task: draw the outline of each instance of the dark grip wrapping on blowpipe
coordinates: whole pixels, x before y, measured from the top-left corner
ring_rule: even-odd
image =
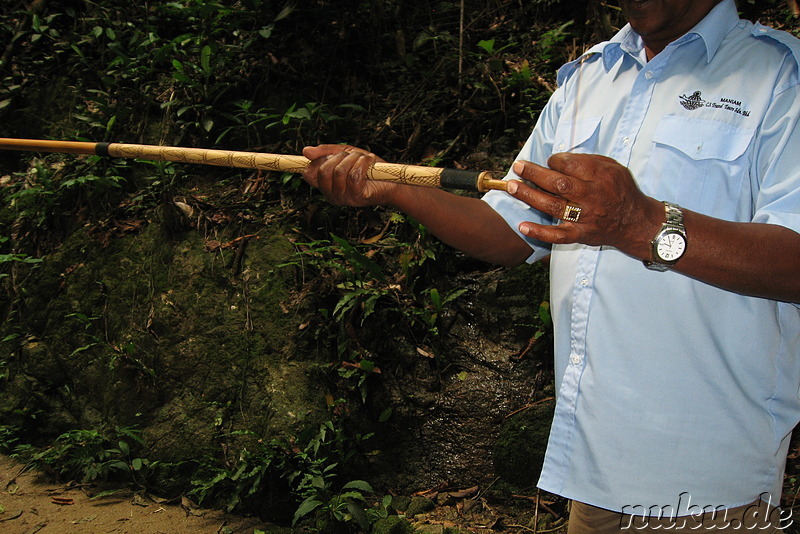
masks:
[[[443,169],[440,176],[441,186],[445,188],[473,191],[477,190],[476,185],[483,171],[462,170],[454,169]]]
[[[104,157],[110,157],[109,146],[112,143],[106,142],[98,142],[95,146],[95,154]]]
[[[492,190],[498,190],[507,191],[508,182],[494,178],[491,172],[482,171],[450,169],[444,168],[439,177],[441,187],[469,191],[486,192]]]

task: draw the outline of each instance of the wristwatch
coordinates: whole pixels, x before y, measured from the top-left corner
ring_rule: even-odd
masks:
[[[651,260],[645,260],[644,264],[647,268],[658,271],[664,271],[674,264],[684,255],[687,245],[687,240],[682,211],[680,206],[664,201],[666,220],[662,225],[661,229],[651,241]]]

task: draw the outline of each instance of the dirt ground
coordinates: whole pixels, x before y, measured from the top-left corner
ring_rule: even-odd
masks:
[[[287,530],[257,519],[231,515],[218,511],[199,509],[188,501],[178,502],[162,502],[156,498],[125,490],[112,495],[91,499],[103,489],[94,485],[64,484],[54,483],[52,478],[33,470],[26,470],[19,462],[0,454],[0,534],[254,534]],[[477,486],[466,490],[446,493],[448,499],[429,512],[418,515],[412,525],[417,531],[432,534],[441,534],[446,527],[455,527],[470,531],[490,531],[500,534],[519,534],[536,531],[531,526],[539,523],[535,514],[536,505],[523,506],[524,513],[509,513],[508,508],[476,498]],[[562,517],[539,532],[563,533],[565,524]],[[542,515],[545,510],[547,504],[542,504]]]
[[[164,502],[127,491],[96,499],[90,498],[99,488],[74,484],[55,484],[42,474],[29,470],[9,457],[0,456],[0,533],[5,534],[233,534],[252,534],[258,530],[268,532],[271,526],[257,519],[232,516],[216,511],[198,509],[189,502]]]

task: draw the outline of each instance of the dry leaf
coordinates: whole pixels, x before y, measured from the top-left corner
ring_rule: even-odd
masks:
[[[417,347],[416,349],[417,353],[424,357],[431,358],[431,359],[435,358],[435,354],[427,347],[423,348],[424,347]]]

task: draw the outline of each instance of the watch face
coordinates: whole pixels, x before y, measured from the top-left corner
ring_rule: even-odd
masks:
[[[686,243],[684,236],[678,232],[666,232],[660,236],[656,244],[655,251],[659,259],[664,262],[675,262],[685,253]]]

